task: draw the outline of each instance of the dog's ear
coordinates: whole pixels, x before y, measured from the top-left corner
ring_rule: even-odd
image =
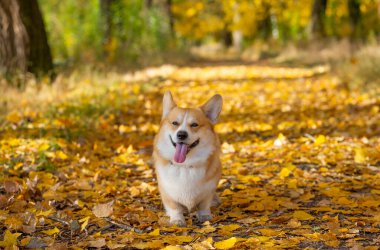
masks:
[[[217,94],[216,94],[204,104],[200,107],[203,112],[205,113],[206,117],[210,120],[212,124],[215,124],[221,111],[223,102],[222,97],[221,95]]]
[[[172,95],[170,91],[166,91],[163,98],[163,106],[162,119],[164,119],[173,108],[176,107],[176,103],[174,101]]]

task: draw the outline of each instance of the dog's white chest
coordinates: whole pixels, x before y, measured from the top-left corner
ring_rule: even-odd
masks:
[[[174,200],[187,207],[189,210],[195,207],[204,196],[207,195],[214,190],[214,185],[211,181],[205,183],[203,180],[205,176],[206,172],[206,168],[200,168],[181,166],[169,165],[167,166],[157,166],[157,169],[161,188],[163,188],[166,194],[170,196]]]

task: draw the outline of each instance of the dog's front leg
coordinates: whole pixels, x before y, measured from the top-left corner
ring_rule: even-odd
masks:
[[[185,219],[183,215],[183,206],[167,197],[161,197],[164,199],[162,199],[165,209],[167,216],[171,217],[170,218],[170,224],[180,226],[182,227],[187,225],[186,224]]]
[[[210,221],[212,218],[210,207],[214,196],[214,194],[211,194],[203,200],[202,200],[198,206],[197,217],[200,222]]]

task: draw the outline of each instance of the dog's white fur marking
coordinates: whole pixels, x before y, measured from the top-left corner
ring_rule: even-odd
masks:
[[[206,172],[205,168],[200,168],[192,167],[186,164],[177,164],[179,165],[161,166],[157,166],[159,177],[166,181],[161,182],[161,186],[165,191],[171,198],[184,206],[190,211],[202,201],[206,196],[210,196],[210,192],[214,192],[216,185],[216,183],[212,180],[202,185],[199,184],[204,177]],[[171,209],[166,209],[169,216],[172,218],[172,216],[177,217],[174,215],[178,212],[171,211]]]
[[[167,206],[165,206],[165,208],[167,216],[169,216],[171,221],[185,221],[185,219],[183,215],[183,211],[178,209],[173,209]]]
[[[167,166],[156,165],[159,178],[162,179],[161,186],[170,197],[189,209],[190,210],[194,208],[201,201],[207,196],[210,196],[210,192],[214,192],[217,184],[215,181],[211,180],[205,184],[199,185],[206,173],[206,168],[196,167],[192,166],[196,164],[206,164],[206,161],[213,152],[215,150],[210,143],[201,139],[200,142],[203,146],[193,148],[189,153],[184,163],[172,163]],[[167,138],[158,142],[158,149],[163,156],[169,159],[172,159],[175,152],[174,148],[170,141],[168,133]],[[169,216],[174,218],[178,212],[170,209],[166,209]],[[208,214],[211,212],[209,211],[202,211],[201,214]]]
[[[187,131],[186,127],[187,125],[187,120],[188,112],[186,112],[182,120],[182,124],[181,125],[177,130],[176,132],[183,130],[183,131]]]

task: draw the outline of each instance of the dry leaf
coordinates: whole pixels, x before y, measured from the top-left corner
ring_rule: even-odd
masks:
[[[94,206],[92,211],[95,216],[99,218],[105,217],[109,217],[113,212],[113,205],[114,201],[113,201],[106,203],[102,204],[98,204]]]
[[[315,218],[315,217],[303,211],[295,211],[293,214],[293,218],[300,220],[314,220]]]
[[[218,249],[228,249],[234,247],[234,246],[237,241],[238,240],[234,237],[233,237],[229,238],[229,239],[217,242],[214,245],[214,247]]]
[[[106,245],[106,242],[104,238],[100,238],[92,241],[89,241],[89,247],[100,248],[101,248]]]
[[[61,231],[57,228],[55,227],[52,229],[40,231],[43,233],[50,236],[56,234],[60,232]]]
[[[4,236],[3,240],[1,241],[0,242],[0,247],[9,247],[16,246],[17,244],[17,238],[22,234],[20,233],[16,233],[12,234],[9,230],[6,230]]]

